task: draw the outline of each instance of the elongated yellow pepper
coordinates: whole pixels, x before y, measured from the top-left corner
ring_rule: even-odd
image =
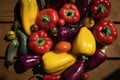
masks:
[[[20,13],[22,21],[23,27],[23,28],[26,34],[29,35],[31,34],[31,29],[30,31],[31,25],[32,25],[36,23],[36,18],[39,10],[38,5],[36,0],[21,0]]]
[[[65,70],[66,69],[75,63],[76,59],[75,56],[74,56],[71,54],[64,52],[65,53],[61,52],[63,53],[57,53],[53,51],[48,51],[50,52],[45,53],[42,57],[44,68],[47,73],[55,73],[59,71]]]
[[[77,36],[73,42],[72,53],[78,55],[79,55],[83,54],[89,56],[94,54],[96,49],[96,42],[94,37],[91,31],[85,27],[82,27],[79,32]]]

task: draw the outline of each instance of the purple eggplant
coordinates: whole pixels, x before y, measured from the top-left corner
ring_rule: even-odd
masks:
[[[65,40],[69,39],[75,35],[79,30],[81,28],[77,27],[77,28],[66,26],[61,26],[63,27],[58,27],[58,35],[60,40]]]
[[[76,3],[77,6],[81,14],[81,16],[85,15],[85,14],[87,10],[88,4],[88,0],[77,0]]]
[[[21,55],[20,60],[22,64],[24,69],[26,70],[33,67],[34,66],[38,65],[41,61],[41,59],[40,55],[32,54],[26,54],[22,56]]]
[[[58,8],[62,7],[63,5],[69,1],[70,0],[50,0],[50,7],[55,9]]]
[[[83,73],[84,73],[84,69],[85,67],[84,66],[85,60],[81,59],[79,60],[77,61],[79,62],[77,62],[67,70],[63,73],[62,78],[62,80],[79,80]]]
[[[107,58],[106,54],[101,51],[100,49],[96,49],[96,51],[94,55],[90,57],[90,58],[87,62],[86,60],[85,70],[87,71],[95,69],[97,67],[104,62]]]

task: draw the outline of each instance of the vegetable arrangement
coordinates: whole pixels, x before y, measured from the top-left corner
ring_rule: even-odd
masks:
[[[43,0],[39,1],[35,0],[21,0],[20,7],[20,13],[21,21],[17,21],[16,25],[13,25],[13,30],[9,31],[6,35],[7,38],[10,42],[7,49],[6,58],[6,66],[8,67],[13,64],[14,57],[14,53],[16,52],[21,63],[25,71],[31,68],[35,68],[40,65],[40,69],[44,71],[43,72],[37,73],[29,79],[31,80],[33,77],[42,78],[42,80],[88,80],[88,76],[87,72],[94,69],[100,65],[107,59],[107,55],[102,51],[103,46],[104,47],[111,44],[116,40],[118,36],[118,32],[117,29],[112,21],[105,19],[109,16],[111,8],[111,4],[109,0],[91,0],[89,4],[87,0],[54,0],[56,1],[50,0]],[[99,47],[100,46],[102,46],[102,48]]]

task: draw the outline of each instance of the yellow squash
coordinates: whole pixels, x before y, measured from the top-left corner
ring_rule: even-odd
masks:
[[[77,36],[73,42],[72,53],[78,55],[85,55],[89,56],[94,54],[96,49],[96,42],[94,37],[91,31],[85,27],[82,27],[79,32]]]
[[[46,53],[42,56],[42,59],[45,71],[48,73],[55,73],[66,69],[75,63],[76,59],[74,55],[73,57],[73,55],[66,52],[58,53],[57,53],[53,51],[50,51]]]
[[[23,28],[26,34],[29,35],[31,34],[31,29],[30,31],[31,25],[32,25],[36,23],[36,18],[39,10],[38,5],[36,0],[21,0],[20,13],[22,21],[23,27]]]

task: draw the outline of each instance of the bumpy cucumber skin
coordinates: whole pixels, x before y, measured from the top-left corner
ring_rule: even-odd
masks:
[[[14,60],[14,54],[17,50],[19,46],[19,44],[17,40],[12,40],[10,44],[8,46],[6,52],[5,65],[8,69],[11,64],[12,66],[12,64]]]
[[[20,30],[18,29],[16,32],[18,40],[20,43],[20,45],[18,51],[18,55],[17,53],[18,57],[19,57],[23,55],[28,53],[28,45],[27,47],[28,36]]]

